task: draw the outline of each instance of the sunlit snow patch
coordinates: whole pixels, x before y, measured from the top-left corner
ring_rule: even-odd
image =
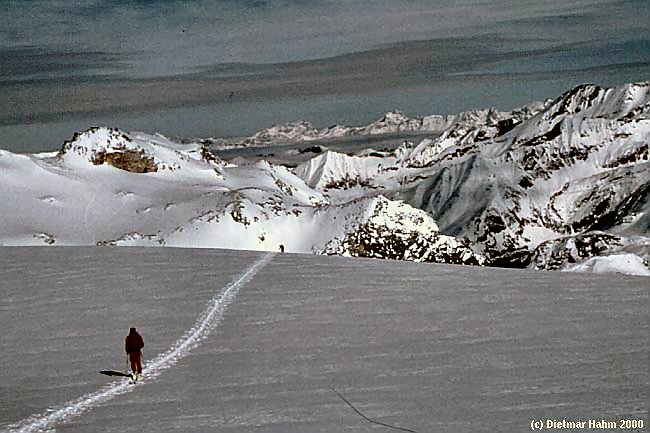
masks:
[[[578,264],[565,268],[564,271],[575,272],[608,273],[619,273],[631,275],[646,276],[650,276],[650,271],[644,263],[643,259],[636,255],[631,253],[617,254],[601,257],[594,257]]]

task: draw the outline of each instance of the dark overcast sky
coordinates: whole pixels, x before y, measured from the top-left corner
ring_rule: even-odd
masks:
[[[0,0],[0,148],[24,151],[53,149],[76,130],[100,124],[177,136],[243,135],[277,122],[306,118],[321,126],[337,122],[355,124],[368,122],[390,109],[400,109],[411,115],[446,113],[489,106],[507,109],[534,99],[553,97],[577,83],[590,82],[606,85],[650,79],[650,7],[647,0],[620,1],[424,0],[266,0],[12,1]]]

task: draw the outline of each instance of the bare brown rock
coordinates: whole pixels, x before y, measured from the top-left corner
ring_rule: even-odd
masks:
[[[120,169],[134,173],[141,173],[156,172],[158,168],[154,161],[154,157],[146,156],[143,150],[122,150],[120,151],[108,153],[104,151],[96,154],[92,160],[93,164],[98,165],[106,163]]]

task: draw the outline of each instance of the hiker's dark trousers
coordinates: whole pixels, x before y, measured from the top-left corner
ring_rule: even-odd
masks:
[[[139,352],[131,352],[127,355],[129,355],[130,364],[132,372],[137,374],[141,374],[142,372],[142,355],[141,351],[137,351]]]

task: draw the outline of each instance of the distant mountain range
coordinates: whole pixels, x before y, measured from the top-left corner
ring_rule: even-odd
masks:
[[[257,132],[249,137],[239,138],[210,138],[182,140],[190,142],[194,141],[209,145],[215,149],[229,149],[245,147],[263,147],[329,139],[345,137],[368,136],[402,132],[441,132],[458,123],[462,123],[466,125],[481,125],[489,119],[508,117],[519,117],[538,110],[543,106],[543,102],[534,102],[511,112],[505,113],[499,112],[494,109],[473,110],[451,115],[434,115],[412,118],[399,111],[386,112],[383,117],[365,126],[355,126],[335,125],[322,129],[317,129],[306,119],[279,125],[275,125]]]
[[[620,272],[649,275],[650,106],[649,81],[608,88],[582,84],[554,100],[530,104],[508,113],[481,109],[456,115],[410,118],[398,112],[387,113],[382,119],[362,127],[335,126],[320,131],[304,121],[274,126],[241,140],[211,138],[181,144],[160,136],[95,127],[76,134],[55,153],[29,155],[0,151],[0,213],[0,245],[146,245],[271,250],[310,253],[555,270]],[[284,145],[355,136],[369,136],[408,131],[429,131],[431,136],[418,142],[405,142],[395,149],[365,149],[352,155],[327,150],[294,167],[241,160],[229,162],[218,157],[221,149]]]

